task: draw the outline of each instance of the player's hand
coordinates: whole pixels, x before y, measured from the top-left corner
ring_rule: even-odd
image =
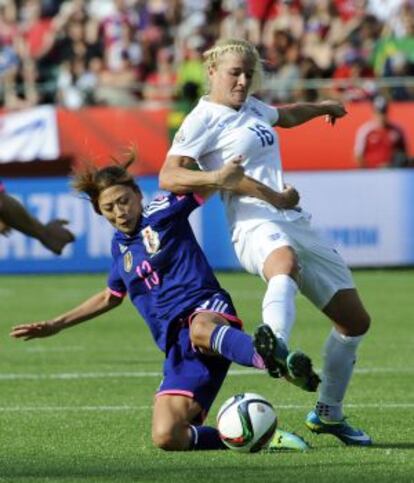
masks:
[[[244,168],[241,164],[243,160],[242,156],[240,156],[234,159],[233,159],[227,163],[221,168],[217,172],[217,182],[219,189],[224,190],[230,191],[236,188],[244,176]]]
[[[320,103],[325,109],[326,113],[325,117],[325,121],[333,126],[338,118],[343,117],[348,114],[344,106],[341,102],[327,100]]]
[[[44,237],[40,240],[43,244],[47,248],[57,255],[60,255],[67,244],[72,242],[76,239],[73,233],[64,227],[68,224],[68,220],[57,219],[51,221],[45,225],[45,233]]]
[[[288,209],[293,208],[298,205],[300,198],[299,192],[295,189],[292,185],[286,184],[283,191],[278,196],[277,208]]]
[[[12,330],[9,335],[13,337],[21,339],[28,340],[36,338],[42,338],[50,336],[57,333],[62,329],[59,325],[51,321],[44,322],[18,325],[12,328]]]
[[[4,221],[0,219],[0,235],[7,236],[11,233],[11,229]]]

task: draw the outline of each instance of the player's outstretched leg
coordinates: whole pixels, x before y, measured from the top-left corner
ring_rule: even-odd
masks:
[[[275,378],[284,377],[290,382],[306,391],[315,392],[320,382],[320,378],[313,370],[311,359],[307,355],[300,351],[289,352],[283,341],[275,336],[270,326],[263,324],[258,327],[254,335],[254,344],[257,351],[264,361],[270,376]]]
[[[355,428],[348,424],[345,418],[339,421],[324,420],[321,416],[317,414],[316,410],[312,410],[307,416],[305,423],[306,427],[315,434],[330,434],[336,437],[346,445],[361,446],[368,446],[372,445],[372,440],[366,433],[359,429]]]

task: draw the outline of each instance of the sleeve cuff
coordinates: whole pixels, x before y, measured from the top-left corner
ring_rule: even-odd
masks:
[[[120,292],[112,289],[108,287],[109,292],[113,295],[119,298],[124,298],[126,295],[126,293]]]
[[[199,205],[203,205],[205,202],[205,198],[203,197],[199,194],[193,193],[194,198]]]

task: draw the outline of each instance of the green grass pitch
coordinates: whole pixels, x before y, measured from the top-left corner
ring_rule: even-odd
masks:
[[[160,380],[162,356],[150,338],[149,332],[128,301],[116,310],[50,338],[25,342],[13,340],[8,336],[9,329],[15,324],[46,319],[64,311],[105,286],[105,275],[25,276],[4,276],[0,278],[1,321],[0,354],[0,481],[75,481],[252,482],[414,482],[414,322],[413,317],[414,271],[356,271],[355,277],[363,299],[373,318],[372,329],[361,346],[355,373],[347,398],[346,412],[351,421],[368,432],[376,442],[372,448],[347,448],[331,436],[310,434],[303,424],[304,418],[316,399],[313,394],[305,393],[283,381],[273,380],[262,374],[233,365],[233,372],[226,381],[209,416],[208,423],[212,424],[220,404],[234,393],[245,391],[259,392],[276,406],[280,427],[302,434],[314,448],[305,454],[289,453],[244,455],[228,451],[167,453],[152,447],[150,433],[152,399]],[[291,344],[309,353],[320,369],[322,347],[330,326],[329,322],[300,295],[298,301],[298,317]],[[253,276],[237,273],[219,275],[221,282],[232,294],[247,331],[251,332],[259,320],[264,284]]]

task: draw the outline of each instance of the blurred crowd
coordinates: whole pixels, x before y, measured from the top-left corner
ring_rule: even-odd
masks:
[[[296,100],[316,100],[323,97],[337,98],[346,101],[359,101],[371,99],[379,93],[391,99],[400,101],[414,99],[414,0],[0,0],[0,104],[8,109],[17,109],[44,103],[55,103],[71,109],[77,109],[85,105],[133,106],[143,102],[158,104],[170,103],[188,95],[191,102],[203,93],[205,81],[202,53],[221,37],[244,38],[254,43],[260,51],[264,64],[265,76],[262,96],[269,102],[290,102]]]

